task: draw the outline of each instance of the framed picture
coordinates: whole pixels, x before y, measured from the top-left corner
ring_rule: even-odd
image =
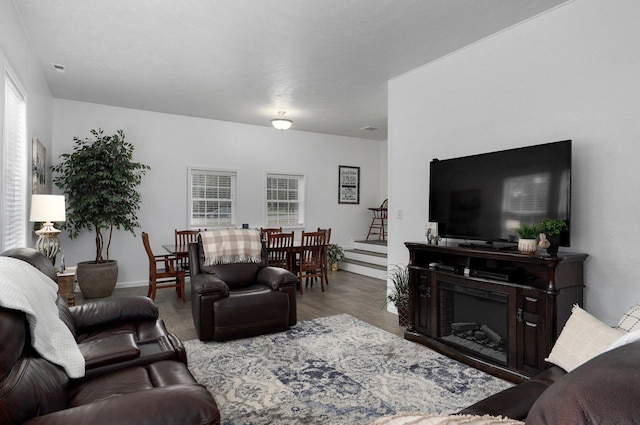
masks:
[[[37,137],[33,137],[32,142],[32,194],[44,194],[46,190],[46,149],[42,144]]]
[[[436,222],[428,222],[425,226],[425,240],[429,242],[430,244],[438,235],[438,223]]]
[[[339,172],[338,204],[359,204],[359,194],[360,172],[360,167],[348,166],[339,165]]]

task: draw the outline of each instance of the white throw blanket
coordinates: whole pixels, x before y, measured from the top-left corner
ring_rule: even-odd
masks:
[[[261,262],[262,244],[259,231],[252,229],[226,229],[222,230],[205,231],[200,233],[202,240],[203,250],[205,259],[203,264],[207,266],[218,264],[245,263],[257,263]]]
[[[56,304],[57,294],[57,287],[56,283],[29,263],[19,259],[8,257],[0,257],[0,306],[25,312],[31,330],[31,343],[35,350],[45,359],[64,368],[68,376],[72,378],[79,378],[85,375],[85,362],[81,352],[71,332],[59,317],[58,308]]]

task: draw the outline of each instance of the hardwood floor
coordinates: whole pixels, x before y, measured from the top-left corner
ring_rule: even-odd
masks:
[[[402,337],[404,333],[404,328],[399,326],[397,315],[387,312],[384,303],[386,295],[386,281],[372,278],[345,271],[330,271],[329,278],[330,283],[323,294],[319,284],[306,288],[303,295],[298,294],[298,322],[326,316],[343,313],[349,314],[372,325]],[[182,302],[173,289],[158,290],[156,297],[156,303],[169,331],[175,334],[184,341],[197,338],[193,323],[189,296],[190,288],[187,281],[187,302]],[[146,295],[147,287],[116,289],[112,296],[139,295]],[[76,303],[83,303],[82,294],[76,294]]]

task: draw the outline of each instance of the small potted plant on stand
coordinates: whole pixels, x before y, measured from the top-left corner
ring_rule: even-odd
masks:
[[[408,326],[409,312],[409,271],[407,266],[401,265],[394,265],[389,273],[389,277],[393,285],[385,301],[385,306],[390,302],[394,304],[398,311],[398,320],[400,326]]]
[[[538,225],[531,225],[526,223],[522,223],[518,228],[512,229],[519,235],[518,246],[518,250],[523,253],[533,254],[537,249],[537,239],[540,232]]]
[[[52,180],[67,196],[67,220],[63,228],[69,231],[70,238],[76,238],[83,229],[95,232],[95,242],[96,252],[94,260],[79,262],[77,270],[77,281],[85,298],[99,298],[111,295],[116,284],[118,272],[117,261],[109,259],[109,249],[114,228],[130,232],[135,235],[134,228],[139,227],[136,214],[140,207],[141,198],[136,189],[149,166],[132,161],[134,148],[132,144],[125,141],[125,134],[121,129],[111,136],[105,135],[102,130],[90,130],[94,139],[74,137],[73,153],[61,154],[62,162],[50,168],[57,174]],[[105,247],[105,236],[102,231],[109,232],[106,236],[106,257],[102,255]]]
[[[338,262],[343,261],[345,257],[343,249],[339,245],[335,244],[330,244],[327,249],[327,259],[330,266],[331,270],[338,270]]]
[[[546,239],[548,242],[547,246],[543,246],[549,255],[555,256],[557,255],[560,243],[560,233],[568,228],[566,222],[561,219],[554,219],[546,218],[537,226],[540,233],[540,237]]]

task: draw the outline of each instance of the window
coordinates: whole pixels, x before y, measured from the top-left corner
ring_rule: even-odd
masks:
[[[216,227],[224,227],[235,226],[236,220],[236,185],[237,177],[236,172],[214,170],[210,169],[189,168],[189,228],[201,228],[209,226]]]
[[[305,215],[305,177],[301,175],[268,174],[266,195],[267,213],[266,222],[267,226],[304,227],[305,223],[304,217]]]
[[[26,134],[26,100],[20,86],[7,68],[5,68],[4,77],[4,131],[2,135],[2,195],[1,200],[2,220],[1,239],[2,250],[26,246],[26,240],[27,230],[26,226],[27,166],[26,157],[27,153]]]

